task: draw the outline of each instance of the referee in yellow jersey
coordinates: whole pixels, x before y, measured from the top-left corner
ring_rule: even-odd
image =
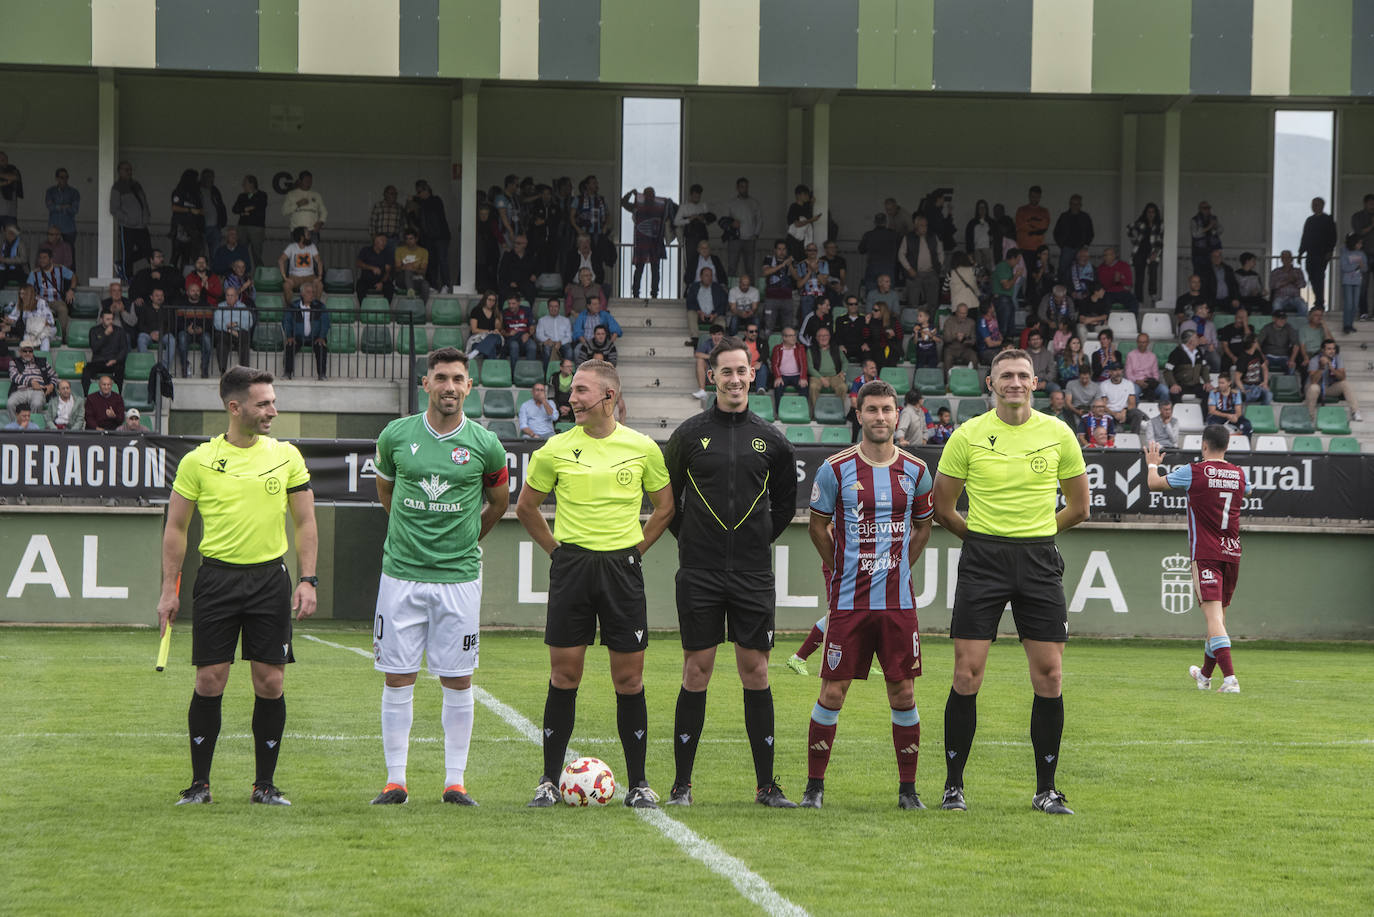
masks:
[[[976,698],[1004,608],[1008,602],[1027,658],[1033,691],[1030,731],[1038,779],[1032,807],[1048,814],[1073,814],[1054,785],[1064,719],[1061,685],[1062,655],[1068,632],[1067,610],[1062,583],[1063,563],[1054,541],[1056,534],[1089,518],[1090,493],[1082,452],[1072,430],[1055,417],[1032,410],[1036,379],[1028,353],[1008,348],[993,358],[988,379],[996,407],[958,427],[943,448],[934,487],[935,520],[963,541],[951,626],[955,649],[953,684],[945,710],[945,745],[947,773],[942,809],[966,810],[962,779],[976,729]],[[969,495],[967,521],[957,513],[956,505],[962,491]],[[1056,513],[1060,489],[1067,505]]]
[[[608,649],[617,705],[617,727],[626,760],[628,790],[625,806],[657,809],[657,797],[646,780],[647,711],[641,673],[648,632],[641,558],[665,531],[673,514],[673,496],[663,456],[654,440],[617,423],[614,412],[621,389],[616,368],[602,361],[587,361],[574,374],[569,399],[578,426],[549,440],[531,456],[516,515],[537,544],[551,555],[545,641],[550,651],[551,674],[543,721],[543,773],[530,807],[551,807],[559,800],[557,785],[574,725],[577,689],[581,681],[587,646],[593,643],[599,622],[602,642]],[[539,509],[551,491],[557,498],[552,532]],[[644,493],[648,494],[654,511],[641,529],[640,514]]]
[[[187,716],[193,779],[176,804],[211,803],[210,770],[221,723],[221,699],[241,633],[242,658],[249,661],[256,700],[251,723],[257,769],[250,802],[271,805],[291,805],[273,782],[285,724],[284,665],[292,661],[292,609],[300,620],[316,612],[316,567],[318,539],[309,474],[297,447],[266,436],[277,413],[272,374],[237,365],[220,380],[220,395],[228,414],[228,431],[195,448],[180,461],[172,489],[162,547],[162,589],[157,611],[163,629],[176,617],[180,606],[177,584],[186,551],[188,525],[197,506],[202,518],[201,562],[193,589],[192,662],[196,667],[195,687]],[[284,558],[288,547],[284,523],[288,508],[293,519],[300,574],[295,590]]]

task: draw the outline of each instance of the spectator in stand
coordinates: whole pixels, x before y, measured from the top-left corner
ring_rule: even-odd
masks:
[[[4,427],[4,431],[21,432],[31,432],[41,429],[33,420],[33,410],[28,404],[19,406],[13,415],[14,419],[9,421]]]
[[[896,366],[904,360],[901,342],[902,336],[901,323],[885,303],[878,303],[868,319],[871,354],[881,367]]]
[[[204,299],[202,288],[193,281],[187,288],[185,303],[176,312],[175,317],[177,345],[181,360],[180,366],[182,378],[190,378],[189,355],[193,344],[199,349],[201,357],[201,378],[209,378],[210,358],[214,348],[212,331],[213,327],[213,305]]]
[[[1240,267],[1234,272],[1237,288],[1236,304],[1232,308],[1243,308],[1252,313],[1262,312],[1267,314],[1271,309],[1264,288],[1264,283],[1256,269],[1259,259],[1249,251],[1242,253],[1239,258]]]
[[[971,260],[966,252],[956,251],[950,257],[950,270],[948,275],[950,303],[951,309],[960,302],[965,303],[971,311],[977,309],[980,301],[980,292],[975,269]],[[898,305],[888,298],[889,307],[897,311]]]
[[[126,360],[130,350],[130,344],[124,325],[116,322],[113,312],[103,312],[97,325],[90,330],[88,340],[91,354],[82,371],[81,388],[83,397],[89,392],[91,382],[101,375],[109,375],[122,389],[124,381]]]
[[[252,332],[256,319],[254,312],[248,305],[240,301],[238,287],[227,286],[224,291],[224,298],[213,314],[212,324],[215,339],[218,369],[222,376],[229,366],[229,354],[236,349],[239,365],[249,365],[249,355]]]
[[[716,280],[716,274],[710,266],[700,269],[697,280],[693,280],[686,288],[685,298],[688,335],[696,336],[700,325],[710,325],[714,322],[730,322],[728,299],[729,295],[724,286]]]
[[[847,263],[845,258],[839,254],[837,241],[828,239],[824,242],[822,256],[824,261],[827,266],[832,288],[837,288],[840,293],[847,291]]]
[[[27,248],[22,239],[20,229],[17,223],[10,223],[3,228],[3,234],[0,238],[0,290],[9,285],[20,285],[26,282],[30,270]]]
[[[653,187],[645,187],[642,193],[634,189],[627,191],[620,201],[621,207],[633,217],[633,254],[632,297],[639,298],[644,267],[648,265],[650,269],[650,298],[656,299],[659,295],[661,262],[666,257],[665,232],[666,200],[656,197]]]
[[[566,311],[569,316],[581,314],[593,302],[599,303],[602,309],[606,308],[606,295],[603,286],[595,283],[593,273],[590,268],[582,268],[576,283],[568,288],[566,299]]]
[[[501,318],[502,332],[505,339],[505,348],[513,371],[517,361],[524,359],[533,360],[538,358],[538,347],[533,335],[533,320],[530,310],[518,296],[508,294]]]
[[[123,285],[121,281],[115,280],[110,283],[108,290],[109,295],[102,300],[101,311],[111,313],[114,317],[116,325],[122,327],[131,338],[137,333],[138,319],[137,311],[131,302],[125,299],[123,295]]]
[[[1014,248],[1008,250],[994,270],[991,284],[993,303],[1000,324],[1010,333],[1014,331],[1015,315],[1020,298],[1021,287],[1025,271],[1020,249]]]
[[[1209,366],[1197,348],[1197,334],[1190,330],[1185,330],[1179,334],[1180,342],[1171,353],[1164,366],[1164,382],[1168,386],[1172,400],[1177,401],[1183,395],[1192,395],[1200,398],[1205,397],[1209,384]]]
[[[575,362],[579,365],[590,360],[595,360],[607,362],[614,366],[619,361],[615,342],[609,338],[606,325],[598,325],[594,330],[590,340],[580,340],[575,349]]]
[[[520,406],[518,414],[518,426],[523,440],[544,440],[555,434],[555,423],[558,418],[558,410],[548,400],[546,383],[536,382],[531,388],[532,398]]]
[[[878,276],[875,283],[868,286],[862,306],[861,311],[866,314],[871,313],[877,302],[885,302],[891,310],[899,308],[900,294],[892,285],[892,279],[888,274],[884,273]],[[971,309],[977,306],[975,301],[969,305]]]
[[[569,220],[578,233],[589,236],[594,252],[599,241],[608,236],[610,226],[608,209],[605,200],[599,193],[599,181],[595,175],[588,175],[579,185],[579,193],[573,200],[569,210]],[[496,206],[506,238],[512,238],[516,233],[498,199]],[[507,196],[511,187],[509,183],[515,176],[507,176]]]
[[[205,214],[199,173],[194,169],[185,169],[171,194],[171,225],[170,232],[172,265],[179,270],[192,263],[197,255],[204,251]]]
[[[1003,345],[1003,337],[997,315],[997,310],[992,302],[984,306],[976,327],[976,347],[980,363],[990,365],[992,359],[1001,349]]]
[[[1023,253],[1023,262],[1028,270],[1020,299],[1021,303],[1027,303],[1034,307],[1059,284],[1057,268],[1048,246],[1043,245],[1028,256]]]
[[[562,273],[566,286],[570,287],[578,282],[582,271],[587,270],[598,285],[604,284],[603,269],[592,248],[592,237],[582,232],[576,239],[576,249],[564,256]]]
[[[726,277],[725,268],[719,257],[712,254],[709,241],[702,239],[695,244],[696,257],[684,257],[686,264],[684,271],[683,282],[684,288],[701,281],[702,273],[709,269],[716,281],[723,283]]]
[[[525,234],[520,234],[515,237],[511,249],[502,254],[498,269],[498,289],[503,297],[514,294],[527,301],[533,301],[537,294],[538,269],[534,257],[528,252],[528,242]],[[410,240],[410,233],[407,232],[407,244]],[[398,249],[398,255],[402,249]]]
[[[25,337],[20,344],[17,358],[9,362],[10,391],[7,401],[9,414],[14,415],[20,405],[26,405],[36,412],[42,412],[56,388],[57,378],[50,364],[35,355],[36,341]]]
[[[32,284],[25,283],[19,290],[17,301],[5,313],[6,334],[32,341],[41,352],[49,351],[51,342],[56,339],[56,320],[46,301],[38,296]]]
[[[874,216],[874,228],[865,233],[860,240],[858,247],[859,253],[866,255],[865,272],[862,285],[870,291],[883,275],[888,276],[889,285],[897,267],[897,252],[903,237],[888,225],[888,217],[880,212]]]
[[[946,319],[941,331],[942,348],[942,363],[946,376],[954,365],[972,365],[977,361],[978,355],[975,346],[977,335],[976,321],[968,314],[969,310],[965,303],[960,302]]]
[[[426,277],[429,270],[429,251],[420,245],[418,231],[408,227],[403,232],[403,244],[395,247],[393,255],[392,278],[395,291],[405,291],[407,295],[418,296],[427,302],[431,291]],[[528,287],[532,296],[534,287],[532,282]]]
[[[1210,315],[1211,310],[1206,303],[1199,303],[1195,308],[1192,317],[1182,322],[1179,327],[1180,338],[1185,331],[1193,331],[1196,335],[1196,346],[1213,373],[1219,372],[1222,366],[1217,328]]]
[[[1040,329],[1032,328],[1029,332],[1026,351],[1029,356],[1035,379],[1034,391],[1051,393],[1060,390],[1056,377],[1054,356],[1050,350],[1044,346],[1044,337]]]
[[[247,264],[243,259],[233,261],[232,271],[223,278],[223,286],[226,291],[232,287],[238,291],[240,301],[246,306],[252,308],[255,303],[255,286]]]
[[[1244,416],[1245,400],[1242,394],[1235,390],[1230,376],[1224,374],[1217,376],[1215,390],[1209,393],[1207,400],[1207,414],[1205,420],[1206,425],[1216,424],[1229,426],[1243,435],[1249,436],[1253,428],[1252,423]]]
[[[588,301],[587,308],[574,319],[572,334],[575,342],[590,342],[594,329],[599,326],[606,326],[608,338],[611,342],[615,342],[622,334],[622,329],[609,310],[603,308],[600,302],[596,300]]]
[[[19,200],[23,197],[22,175],[17,167],[11,164],[6,153],[0,151],[0,228],[17,223],[17,209]]]
[[[1050,347],[1055,354],[1057,359],[1063,354],[1070,341],[1077,337],[1076,330],[1076,323],[1068,319],[1060,321],[1052,336]]]
[[[39,248],[35,269],[28,274],[27,283],[33,285],[39,298],[46,302],[54,315],[64,337],[69,323],[69,307],[74,303],[75,291],[79,281],[75,273],[65,266],[57,265],[52,262],[50,251],[46,248]]]
[[[681,249],[684,253],[698,249],[701,242],[706,241],[709,255],[709,225],[715,222],[716,217],[702,200],[703,190],[701,184],[694,184],[689,187],[688,199],[679,206],[672,221],[672,225]],[[723,280],[726,275],[723,266],[715,273]],[[684,286],[698,278],[690,276],[684,279]]]
[[[60,379],[57,384],[55,397],[49,400],[45,413],[48,425],[55,430],[76,431],[85,429],[85,397],[73,394],[70,380]]]
[[[761,394],[766,393],[768,389],[768,363],[770,355],[767,350],[766,343],[759,340],[759,333],[758,322],[750,321],[745,324],[741,337],[748,354],[751,369],[754,374],[754,380],[755,392]]]
[[[97,391],[87,395],[85,402],[85,427],[90,430],[115,430],[122,422],[125,415],[125,406],[121,395],[114,390],[114,380],[110,374],[102,374],[97,381]]]
[[[1087,296],[1076,304],[1078,312],[1078,322],[1090,330],[1101,328],[1105,328],[1109,319],[1110,309],[1105,300],[1105,292],[1097,281],[1092,281],[1087,288]]]
[[[761,226],[761,210],[758,201],[749,195],[749,180],[741,176],[736,183],[736,197],[732,199],[726,210],[726,214],[734,223],[735,237],[727,242],[726,257],[729,271],[738,274],[753,273],[757,269],[756,248]]]
[[[158,362],[170,370],[175,360],[176,342],[173,325],[174,321],[171,310],[165,307],[164,295],[161,287],[154,287],[146,304],[138,309],[139,322],[136,342],[137,350],[142,353],[148,352],[150,344],[158,357]]]
[[[1223,229],[1221,222],[1213,213],[1209,202],[1203,201],[1198,204],[1198,213],[1191,218],[1191,240],[1193,271],[1201,276],[1206,276],[1211,260],[1211,253],[1222,248],[1221,236]]]
[[[124,422],[116,428],[116,432],[125,433],[145,434],[151,432],[149,428],[141,424],[141,412],[136,408],[127,408],[124,417]]]
[[[300,295],[286,307],[282,321],[285,337],[283,356],[284,379],[293,380],[295,356],[297,352],[309,348],[314,354],[317,380],[323,381],[327,380],[328,362],[328,350],[327,341],[330,324],[330,318],[324,303],[317,298],[317,281],[308,280],[300,286]]]
[[[912,231],[903,236],[897,255],[899,263],[906,276],[906,301],[909,306],[929,305],[938,307],[941,283],[941,271],[944,261],[944,249],[938,238],[929,230],[927,218],[918,214],[913,220]]]
[[[53,262],[57,264],[74,270],[75,264],[73,248],[65,239],[56,225],[49,225],[46,231],[43,247],[49,250]]]
[[[713,349],[725,338],[725,328],[723,324],[717,323],[711,326],[708,334],[701,336],[695,349],[694,355],[698,388],[693,394],[694,398],[703,401],[707,398],[709,393],[704,389],[710,367],[709,357]]]
[[[860,363],[874,355],[873,327],[860,312],[857,297],[849,296],[845,301],[846,312],[833,321],[833,335],[835,343],[841,348],[849,361],[855,363]]]
[[[389,254],[402,239],[402,232],[406,225],[406,211],[398,202],[399,190],[393,185],[388,185],[384,188],[382,198],[373,205],[370,211],[368,224],[369,234],[374,237],[380,234],[386,239],[385,248]]]
[[[1181,443],[1181,438],[1178,420],[1173,415],[1173,403],[1169,400],[1160,401],[1158,416],[1152,418],[1148,426],[1148,437],[1149,441],[1167,449],[1178,448]]]
[[[223,296],[223,284],[221,278],[210,269],[208,261],[205,256],[201,255],[196,258],[191,271],[184,276],[184,287],[188,294],[193,285],[200,286],[202,298],[214,306]]]
[[[827,391],[843,397],[849,388],[846,373],[848,362],[843,351],[829,329],[822,326],[818,328],[814,339],[809,347],[808,361],[808,394],[813,412],[817,399]]]
[[[121,279],[128,281],[133,277],[135,265],[148,256],[152,249],[148,225],[151,214],[146,195],[141,184],[133,178],[133,169],[128,161],[120,161],[117,171],[118,177],[111,187],[108,206],[109,213],[113,216],[116,230],[116,267]]]
[[[809,347],[814,340],[818,330],[823,327],[831,331],[833,338],[835,329],[830,298],[825,298],[817,302],[816,310],[807,317],[799,331],[799,339],[802,344]],[[853,297],[852,294],[845,297],[846,304]]]
[[[918,389],[912,388],[905,394],[895,433],[895,444],[903,449],[925,444],[930,418],[923,404],[923,393]]]
[[[849,406],[846,418],[851,422],[851,442],[857,441],[860,433],[860,427],[858,415],[858,396],[860,391],[865,384],[875,381],[879,378],[877,363],[872,359],[865,359],[861,364],[862,370],[859,376],[849,386]]]
[[[1099,397],[1101,393],[1098,383],[1093,380],[1090,368],[1085,364],[1080,366],[1077,378],[1069,382],[1064,389],[1066,396],[1066,407],[1073,413],[1080,418],[1088,412],[1094,400]],[[1080,427],[1076,423],[1075,430]]]
[[[938,409],[936,422],[932,427],[928,428],[927,445],[942,445],[946,443],[953,432],[955,427],[952,421],[952,416],[949,408],[943,406]]]
[[[1016,247],[1016,226],[1013,217],[1007,213],[1003,204],[995,203],[992,209],[992,221],[994,230],[993,245],[993,252],[996,259],[1000,260],[1010,248]]]
[[[283,278],[283,299],[288,302],[294,298],[305,282],[311,282],[324,276],[324,266],[309,227],[298,226],[291,229],[292,242],[287,245],[278,259],[278,268]]]
[[[227,213],[222,194],[215,184],[215,172],[210,169],[203,169],[198,178],[204,210],[204,252],[213,255],[219,247],[223,229],[227,223]]]
[[[1354,387],[1346,382],[1346,370],[1336,342],[1328,338],[1322,345],[1320,352],[1309,361],[1305,402],[1309,414],[1315,422],[1318,403],[1334,403],[1338,397],[1343,396],[1351,413],[1351,420],[1359,423],[1362,419]]]
[[[1086,369],[1091,380],[1092,372],[1091,362],[1084,351],[1082,339],[1075,335],[1068,338],[1063,349],[1056,358],[1056,377],[1061,387],[1066,387],[1079,378],[1080,373]]]
[[[328,212],[322,197],[313,187],[313,174],[307,170],[301,170],[294,188],[288,191],[284,197],[281,209],[283,216],[287,217],[289,228],[293,230],[299,227],[309,228],[314,236],[319,237],[328,218]]]
[[[976,202],[974,217],[965,225],[965,251],[971,255],[973,263],[986,275],[991,275],[998,258],[994,257],[993,244],[995,232],[987,200],[980,199]]]
[[[1084,448],[1093,447],[1099,448],[1113,445],[1117,429],[1117,420],[1107,411],[1107,400],[1105,396],[1099,395],[1092,400],[1089,412],[1083,415],[1081,419],[1078,436],[1080,443]],[[1100,429],[1105,437],[1105,441],[1100,439],[1098,433]]]
[[[1361,247],[1368,254],[1374,245],[1374,192],[1364,195],[1362,209],[1351,215],[1351,229],[1362,243]],[[1365,272],[1358,301],[1361,320],[1367,320],[1371,313],[1369,273]]]
[[[1244,340],[1254,332],[1248,320],[1248,309],[1243,307],[1236,310],[1231,325],[1219,327],[1216,331],[1220,355],[1220,371],[1229,372],[1235,365],[1244,349]]]
[[[1108,246],[1104,251],[1103,259],[1095,273],[1105,292],[1104,301],[1110,306],[1121,305],[1138,318],[1139,314],[1139,303],[1133,292],[1134,278],[1131,266],[1117,257],[1117,249],[1113,246]]]
[[[1261,331],[1259,339],[1260,347],[1266,358],[1271,373],[1294,374],[1298,368],[1301,351],[1301,342],[1296,330],[1289,324],[1286,310],[1275,309],[1272,322]]]
[[[1357,233],[1351,233],[1346,238],[1340,261],[1343,306],[1342,321],[1344,334],[1350,334],[1355,332],[1354,323],[1360,312],[1361,302],[1360,296],[1361,290],[1369,271],[1368,257],[1363,250],[1363,241]]]
[[[1147,295],[1147,278],[1148,282],[1148,296],[1152,302],[1159,294],[1159,272],[1163,248],[1164,229],[1159,209],[1155,202],[1146,203],[1140,215],[1127,229],[1131,245],[1134,286],[1134,293],[1138,302],[1145,302]]]
[[[789,255],[796,261],[802,260],[806,245],[815,243],[815,230],[814,225],[823,215],[814,213],[814,198],[809,187],[800,183],[794,189],[794,202],[789,206],[786,217],[787,227],[786,241]]]
[[[1139,433],[1146,417],[1137,407],[1137,395],[1135,385],[1124,378],[1124,368],[1120,362],[1113,362],[1108,365],[1108,379],[1099,383],[1099,390],[1106,399],[1108,412],[1116,421],[1119,426],[1131,432]]]
[[[48,210],[48,225],[55,225],[69,249],[74,250],[77,244],[77,213],[81,213],[81,193],[69,184],[69,174],[64,166],[54,173],[56,183],[43,193],[43,204]],[[77,267],[74,259],[67,267]],[[1333,224],[1331,231],[1337,231]]]
[[[419,233],[419,241],[430,254],[427,279],[431,287],[445,294],[451,291],[450,249],[452,237],[443,202],[425,179],[415,181],[415,193],[408,203],[407,208]],[[549,265],[546,270],[553,271],[557,253],[551,243],[548,250]],[[548,219],[551,235],[556,217],[550,206]]]
[[[1060,250],[1057,276],[1060,282],[1067,282],[1070,266],[1075,259],[1079,250],[1091,245],[1094,238],[1094,229],[1091,216],[1082,209],[1082,196],[1074,193],[1069,199],[1068,209],[1059,215],[1054,228],[1053,237]]]
[[[1057,389],[1050,393],[1048,405],[1042,411],[1062,421],[1076,433],[1079,427],[1080,418],[1074,412],[1068,409],[1065,395],[1062,389]]]
[[[1224,263],[1222,250],[1218,248],[1211,251],[1207,265],[1200,276],[1202,295],[1214,311],[1232,312],[1240,306],[1241,289],[1237,276],[1230,266]],[[1297,273],[1301,281],[1301,272]]]
[[[559,371],[551,380],[553,403],[558,412],[558,422],[573,422],[575,418],[570,403],[570,396],[572,388],[572,382],[576,369],[575,364],[571,356],[565,356],[560,360]]]
[[[1114,436],[1106,427],[1098,426],[1093,430],[1091,446],[1095,448],[1110,448],[1115,447]]]
[[[729,334],[736,335],[740,327],[759,320],[760,293],[752,284],[752,279],[747,272],[739,275],[736,287],[732,288],[727,295],[727,302],[729,314]]]
[[[1136,348],[1125,355],[1124,377],[1135,386],[1135,393],[1146,400],[1162,402],[1169,399],[1169,390],[1160,380],[1159,363],[1151,348],[1151,342],[1148,334],[1142,332],[1137,335]]]
[[[820,259],[818,247],[813,243],[807,243],[804,250],[804,257],[802,261],[794,263],[791,269],[794,283],[800,294],[800,316],[803,321],[813,312],[817,301],[826,297],[829,283],[828,265]]]
[[[355,260],[355,267],[358,273],[354,291],[359,301],[370,295],[384,297],[389,304],[394,294],[392,276],[394,260],[394,254],[388,252],[389,243],[386,235],[379,232],[373,234],[371,245],[360,247]]]
[[[1307,320],[1298,331],[1299,340],[1302,350],[1299,360],[1301,365],[1305,365],[1315,355],[1320,351],[1323,341],[1333,336],[1325,324],[1325,308],[1315,305],[1308,313]]]
[[[1269,405],[1273,402],[1273,394],[1270,388],[1268,362],[1260,350],[1258,338],[1253,332],[1245,336],[1237,359],[1232,370],[1236,387],[1242,391],[1247,402]]]
[[[785,326],[782,331],[782,341],[772,349],[769,368],[769,379],[773,389],[774,407],[776,412],[785,387],[794,387],[804,394],[809,394],[809,373],[807,363],[808,358],[805,347],[799,342],[796,329],[790,326]]]
[[[222,276],[229,274],[235,261],[242,260],[248,265],[256,265],[250,247],[240,236],[239,227],[229,226],[223,230],[223,239],[214,252],[209,267],[214,273]]]
[[[496,292],[488,291],[482,295],[477,305],[473,307],[469,317],[469,336],[467,340],[467,354],[470,359],[476,358],[491,359],[499,358],[503,354],[505,340],[502,334],[502,313]]]
[[[1042,193],[1040,186],[1036,185],[1028,190],[1028,202],[1017,208],[1015,215],[1016,248],[1024,252],[1033,252],[1045,243],[1045,236],[1050,227],[1050,212],[1040,204]]]
[[[899,237],[909,232],[911,228],[911,222],[908,215],[893,197],[884,198],[883,207],[883,213],[886,226],[897,233]]]
[[[547,314],[539,318],[535,328],[535,338],[539,355],[546,372],[551,360],[556,361],[572,350],[572,320],[562,313],[562,301],[557,297],[551,297],[547,303]]]
[[[773,254],[764,259],[763,274],[765,279],[764,302],[764,321],[761,330],[772,331],[795,323],[795,309],[792,296],[794,287],[792,273],[793,258],[788,252],[788,242],[779,239],[775,244]]]
[[[1301,269],[1294,265],[1291,251],[1285,250],[1280,253],[1281,266],[1273,270],[1270,275],[1270,286],[1272,294],[1272,306],[1274,310],[1284,309],[1293,311],[1299,315],[1306,315],[1307,305],[1302,296],[1302,291],[1306,286],[1306,280]]]
[[[1091,285],[1097,281],[1096,270],[1090,259],[1090,251],[1086,246],[1078,250],[1073,261],[1069,267],[1068,276],[1065,281],[1071,297],[1077,302],[1081,303],[1089,294]]]
[[[912,361],[916,368],[935,368],[940,365],[939,354],[939,338],[932,326],[929,312],[925,309],[919,309],[911,333],[911,345]]]
[[[256,176],[249,174],[244,176],[241,185],[241,191],[231,209],[238,217],[237,227],[239,236],[248,247],[250,255],[246,262],[255,268],[264,264],[263,255],[263,246],[268,199],[266,192],[260,190]]]
[[[131,284],[131,297],[136,308],[142,309],[151,299],[151,294],[154,289],[161,289],[164,303],[175,302],[184,290],[181,273],[165,263],[163,251],[154,248],[149,255],[148,266],[138,272]]]
[[[1338,237],[1336,224],[1332,216],[1324,211],[1325,201],[1319,197],[1314,197],[1311,202],[1312,215],[1307,218],[1303,228],[1298,255],[1300,260],[1305,258],[1307,273],[1313,291],[1315,305],[1325,306],[1326,278],[1327,266],[1336,248]]]
[[[1192,315],[1194,310],[1199,303],[1210,303],[1210,299],[1202,293],[1202,280],[1200,275],[1194,274],[1188,278],[1188,290],[1177,298],[1175,307],[1174,316],[1176,327]]]

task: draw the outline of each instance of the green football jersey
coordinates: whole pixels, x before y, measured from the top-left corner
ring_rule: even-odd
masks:
[[[484,488],[507,482],[506,451],[495,434],[466,417],[456,430],[441,436],[432,430],[424,412],[390,422],[378,438],[375,465],[378,476],[394,483],[382,568],[385,574],[401,580],[431,583],[459,583],[476,581],[479,571],[480,549],[478,544]]]

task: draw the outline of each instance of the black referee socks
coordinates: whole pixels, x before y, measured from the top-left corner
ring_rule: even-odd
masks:
[[[945,753],[947,769],[946,787],[962,787],[964,770],[970,753],[977,725],[976,693],[966,695],[960,694],[951,688],[945,709],[944,728]]]
[[[557,784],[564,765],[566,750],[574,729],[577,689],[558,689],[550,681],[543,720],[543,747],[544,769],[543,778]]]
[[[265,786],[273,783],[286,718],[285,694],[274,699],[256,697],[252,720],[252,731],[254,739],[256,770],[255,786]]]
[[[1050,698],[1034,694],[1030,725],[1030,736],[1034,752],[1037,777],[1037,793],[1055,788],[1055,774],[1059,758],[1064,719],[1064,709],[1062,695]]]
[[[707,691],[691,691],[684,686],[680,688],[675,713],[673,742],[676,771],[674,786],[685,786],[690,784],[697,749],[704,725],[707,696]]]
[[[627,787],[646,785],[645,768],[647,745],[647,707],[643,688],[638,693],[631,695],[617,693],[617,726],[626,761],[628,782]]]
[[[193,782],[202,782],[208,784],[214,752],[221,725],[222,696],[205,697],[194,692],[188,710],[188,729],[193,776]]]
[[[763,689],[743,689],[744,720],[756,772],[756,789],[768,786],[774,782],[774,708],[771,686]]]

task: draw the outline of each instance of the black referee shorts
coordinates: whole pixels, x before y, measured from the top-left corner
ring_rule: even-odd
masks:
[[[242,633],[242,659],[278,665],[293,662],[291,605],[292,583],[285,562],[280,559],[252,565],[235,565],[205,557],[197,573],[193,593],[192,662],[196,667],[231,662]]]
[[[1064,563],[1052,538],[1008,538],[969,532],[965,538],[959,562],[955,602],[951,622],[951,637],[960,639],[995,640],[998,626],[1007,602],[1011,603],[1014,622],[1020,639],[1053,642],[1067,642],[1068,627],[1067,610],[1062,583]]]
[[[594,642],[599,621],[602,645],[611,650],[627,653],[644,651],[647,646],[648,630],[641,555],[636,547],[606,552],[593,551],[568,543],[561,543],[551,556],[545,642],[548,646],[567,647],[590,645]]]
[[[725,572],[695,568],[679,568],[676,577],[676,599],[682,647],[689,651],[705,649],[716,646],[727,640],[743,647],[767,652],[772,649],[775,617],[774,575],[771,570]]]

